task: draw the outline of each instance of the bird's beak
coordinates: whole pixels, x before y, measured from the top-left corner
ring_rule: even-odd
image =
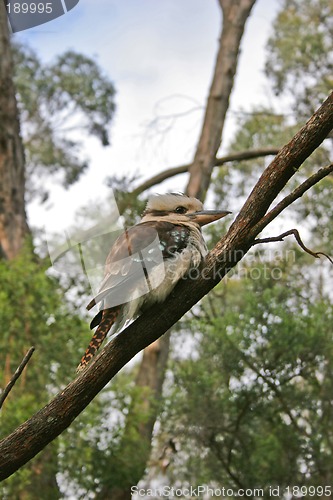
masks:
[[[188,217],[195,222],[201,226],[203,226],[210,223],[220,219],[231,213],[230,211],[224,211],[208,210],[205,210],[201,211],[195,212],[191,214],[187,214]]]

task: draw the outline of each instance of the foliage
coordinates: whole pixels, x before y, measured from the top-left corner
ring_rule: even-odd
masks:
[[[28,349],[33,345],[37,349],[27,367],[7,398],[1,413],[1,437],[7,435],[48,401],[50,397],[72,378],[81,353],[81,343],[76,340],[81,338],[83,332],[88,330],[86,323],[77,314],[70,311],[63,299],[63,294],[57,282],[45,273],[46,267],[27,248],[17,259],[10,261],[0,261],[0,278],[2,285],[1,291],[0,320],[3,332],[0,338],[0,384],[3,388],[12,376]],[[35,492],[43,489],[47,498],[56,498],[57,490],[55,475],[58,469],[57,460],[57,446],[53,444],[1,485],[0,494],[1,498],[18,498],[24,492],[26,499],[35,498]]]
[[[275,21],[273,28],[273,34],[268,43],[268,56],[266,66],[266,73],[273,80],[275,92],[279,95],[285,92],[291,100],[294,112],[302,118],[310,116],[313,112],[326,97],[333,88],[333,4],[324,0],[284,0],[282,8]]]
[[[333,230],[332,224],[333,210],[331,199],[333,180],[333,176],[332,175],[326,178],[313,188],[310,195],[305,196],[303,204],[299,207],[298,212],[299,220],[306,220],[308,223],[308,227],[312,235],[314,244],[318,246],[320,245],[322,250],[330,253],[332,252]]]
[[[72,379],[79,360],[91,336],[87,321],[73,310],[73,305],[64,300],[64,291],[56,280],[46,272],[46,265],[26,249],[16,260],[0,262],[1,297],[0,320],[4,330],[0,338],[0,387],[6,385],[29,348],[34,345],[36,350],[27,367],[7,398],[0,415],[1,427],[0,438],[6,436],[41,407],[66,384]],[[138,475],[137,468],[142,469],[142,448],[139,426],[150,417],[143,408],[136,412],[137,420],[126,425],[131,425],[130,440],[124,441],[124,422],[129,406],[140,405],[141,393],[135,388],[131,371],[124,371],[111,386],[104,390],[64,434],[19,471],[1,484],[0,495],[4,500],[14,498],[34,499],[36,491],[42,490],[47,498],[54,499],[62,497],[56,480],[60,478],[60,485],[74,491],[77,497],[89,498],[90,492],[118,485]]]
[[[268,108],[255,108],[251,113],[240,117],[238,121],[238,127],[233,140],[229,145],[229,152],[235,152],[250,149],[266,148],[268,144],[273,146],[280,147],[287,143],[300,127],[302,123],[297,122],[297,117],[292,118],[275,114],[273,110]],[[232,211],[238,210],[258,178],[271,161],[271,157],[265,157],[244,161],[229,163],[218,169],[214,181],[214,191],[217,203],[228,205]],[[320,147],[304,162],[297,177],[290,182],[287,189],[291,190],[298,185],[315,170],[330,163],[330,157],[331,153],[329,144],[325,144]]]
[[[333,307],[328,297],[319,290],[313,294],[313,280],[308,276],[300,274],[300,268],[280,261],[281,278],[277,280],[264,270],[276,268],[277,263],[258,265],[258,279],[241,278],[229,283],[221,298],[217,295],[210,299],[219,315],[213,315],[207,300],[203,307],[205,311],[193,329],[201,332],[193,355],[187,360],[176,358],[173,368],[175,385],[164,424],[178,445],[179,455],[175,460],[171,474],[173,481],[182,476],[191,484],[224,484],[233,487],[253,488],[274,485],[287,486],[292,484],[325,485],[333,469],[332,442],[333,437],[329,424],[333,410],[331,399],[333,358],[332,341]]]
[[[26,156],[28,185],[30,194],[46,198],[47,192],[39,181],[39,177],[45,179],[46,174],[50,175],[61,174],[63,186],[67,187],[76,182],[88,166],[87,160],[82,158],[81,149],[82,145],[78,137],[82,136],[82,131],[99,139],[104,146],[109,145],[109,127],[115,111],[114,95],[115,90],[113,85],[93,59],[73,51],[68,51],[58,56],[52,63],[42,64],[39,58],[31,49],[16,44],[14,48],[15,78]]]
[[[142,405],[142,392],[134,384],[133,370],[125,370],[101,393],[95,402],[91,405],[76,419],[68,430],[61,438],[59,465],[59,470],[66,485],[70,487],[77,498],[108,498],[114,488],[135,484],[138,478],[143,475],[145,464],[143,458],[147,453],[146,445],[141,436],[140,429],[150,417],[150,413]],[[135,414],[135,419],[129,417]],[[75,463],[75,468],[69,465]]]

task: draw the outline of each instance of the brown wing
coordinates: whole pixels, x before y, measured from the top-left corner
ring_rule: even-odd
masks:
[[[105,275],[98,294],[86,307],[89,309],[102,300],[106,301],[103,307],[112,307],[119,304],[127,302],[132,299],[131,292],[136,286],[140,280],[144,280],[152,269],[163,262],[164,259],[169,258],[180,252],[186,247],[189,237],[189,229],[185,226],[172,224],[172,223],[161,221],[155,222],[152,221],[139,224],[130,228],[120,235],[112,247],[110,252],[106,260],[105,271]]]

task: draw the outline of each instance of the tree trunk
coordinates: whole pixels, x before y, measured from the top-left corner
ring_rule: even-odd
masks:
[[[203,124],[193,163],[190,168],[190,179],[187,188],[187,194],[204,200],[208,189],[218,150],[220,146],[224,124],[237,67],[240,44],[246,21],[256,0],[240,0],[236,2],[231,0],[219,0],[223,13],[222,30],[213,78],[208,96]]]
[[[25,161],[22,140],[20,134],[19,116],[13,80],[14,72],[6,10],[4,2],[0,2],[0,257],[10,260],[16,257],[20,251],[29,232],[25,208]],[[45,496],[53,500],[60,498],[60,494],[56,480],[57,464],[57,447],[53,446],[41,454],[31,465],[32,474],[30,486],[22,490],[18,483],[17,488],[17,499],[31,498],[37,490],[43,491]]]
[[[122,456],[122,463],[133,463],[137,458],[136,470],[137,478],[128,478],[128,484],[123,484],[121,488],[119,486],[110,488],[104,487],[101,492],[96,498],[106,500],[127,500],[131,499],[131,486],[135,486],[144,474],[150,457],[153,428],[158,414],[160,410],[159,405],[167,362],[169,353],[170,331],[162,337],[154,342],[144,349],[143,356],[136,379],[136,387],[140,387],[140,396],[134,401],[129,410],[123,437],[123,444],[120,448],[120,452]],[[129,443],[133,440],[133,436],[140,436],[140,443],[137,450],[139,457],[133,457],[133,443]]]
[[[231,1],[219,0],[223,13],[222,35],[221,35],[212,84],[210,89],[203,126],[194,161],[189,170],[190,175],[186,192],[190,195],[204,200],[210,182],[211,174],[216,162],[216,156],[221,140],[224,123],[237,66],[239,48],[245,23],[256,0],[242,0],[236,3]],[[148,393],[143,390],[142,401],[139,410],[143,407],[150,412],[151,417],[148,421],[140,426],[141,439],[147,442],[147,451],[146,456],[142,456],[142,475],[143,475],[148,461],[154,424],[157,418],[159,409],[157,405],[152,405],[152,393],[158,399],[161,395],[166,367],[169,355],[170,330],[165,335],[156,341],[144,351],[136,383],[137,387],[150,389]],[[112,491],[106,498],[117,498],[127,500],[131,498],[130,488],[125,486],[123,490]],[[130,421],[135,417],[136,407],[130,411]],[[132,485],[138,482],[142,477],[132,478]]]
[[[153,394],[155,400],[160,399],[168,357],[170,340],[169,331],[165,335],[147,347],[144,352],[144,356],[141,363],[136,382],[137,386],[144,387],[148,387]],[[143,438],[151,440],[152,433],[156,418],[156,415],[150,415],[147,423],[139,425],[140,429],[140,433]],[[140,406],[142,406],[146,413],[149,409],[147,402],[148,401],[143,399]]]
[[[13,70],[6,10],[3,2],[0,2],[0,257],[10,259],[14,258],[18,254],[29,231],[26,217],[24,196],[25,192],[25,167],[23,147],[21,139],[17,105],[13,80]]]

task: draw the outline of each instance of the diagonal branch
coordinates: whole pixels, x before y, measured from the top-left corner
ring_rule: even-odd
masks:
[[[14,386],[16,382],[22,373],[25,367],[29,361],[32,355],[36,348],[32,346],[26,354],[18,367],[15,372],[13,376],[3,391],[0,398],[0,409],[1,409],[5,400]]]
[[[264,171],[227,234],[222,238],[197,270],[197,274],[182,280],[163,304],[156,305],[140,317],[108,344],[85,371],[59,393],[49,403],[0,442],[0,479],[5,479],[28,461],[67,428],[101,390],[116,374],[136,354],[163,334],[220,281],[243,257],[251,247],[255,236],[251,231],[262,218],[273,201],[302,163],[320,144],[333,128],[333,92],[306,124],[280,152],[270,165]]]

